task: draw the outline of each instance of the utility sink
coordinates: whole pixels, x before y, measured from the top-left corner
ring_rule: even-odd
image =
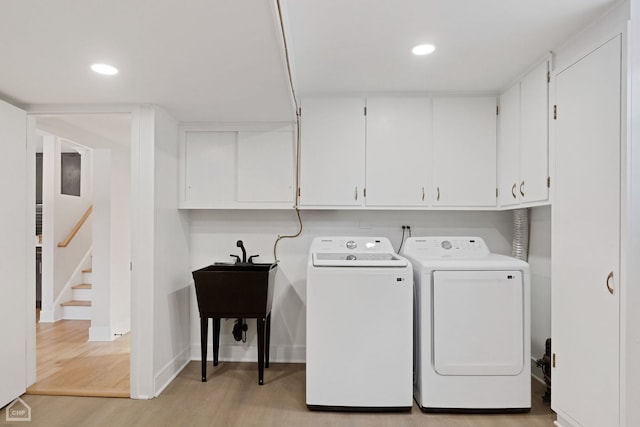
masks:
[[[199,309],[201,316],[205,314],[218,317],[254,317],[271,312],[273,292],[273,284],[277,264],[263,263],[241,263],[216,263],[200,269],[193,272]]]
[[[213,365],[217,366],[218,362],[220,331],[220,318],[256,318],[257,327],[259,384],[263,385],[264,367],[269,368],[270,316],[272,304],[275,274],[277,269],[277,264],[263,263],[237,262],[235,263],[216,263],[192,272],[195,284],[197,299],[201,322],[201,344],[202,382],[207,381],[206,370],[208,323],[209,318],[213,318]]]

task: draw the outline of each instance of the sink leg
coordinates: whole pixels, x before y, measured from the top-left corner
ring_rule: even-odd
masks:
[[[218,367],[219,355],[219,350],[220,328],[220,318],[213,318],[213,365]]]
[[[258,349],[258,359],[259,381],[259,386],[264,384],[265,349],[265,319],[258,317],[257,320]]]
[[[208,318],[202,316],[200,320],[201,338],[201,360],[202,378],[202,382],[206,382],[207,379],[206,374],[207,345],[208,331]]]
[[[270,312],[267,316],[266,321],[266,331],[265,342],[266,340],[265,347],[265,368],[269,368],[270,352],[270,338],[271,318],[271,314]]]

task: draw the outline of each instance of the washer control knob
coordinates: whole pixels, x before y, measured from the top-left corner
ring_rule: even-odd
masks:
[[[452,245],[450,241],[448,240],[444,240],[446,241],[442,241],[441,245],[443,249],[448,250],[452,248]]]
[[[346,247],[349,249],[355,249],[357,246],[356,242],[352,240],[351,240],[346,243]]]

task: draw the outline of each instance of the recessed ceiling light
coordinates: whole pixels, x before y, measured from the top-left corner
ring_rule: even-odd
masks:
[[[435,51],[435,46],[434,46],[430,44],[421,44],[412,48],[412,54],[420,56],[429,54]]]
[[[115,75],[118,73],[118,69],[113,66],[106,64],[93,64],[92,63],[91,68],[94,72],[104,75]]]

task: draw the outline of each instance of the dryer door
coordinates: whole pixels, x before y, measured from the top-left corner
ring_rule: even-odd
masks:
[[[524,335],[523,283],[521,271],[436,271],[433,275],[432,302],[433,324],[433,366],[439,375],[518,375],[524,367]]]

